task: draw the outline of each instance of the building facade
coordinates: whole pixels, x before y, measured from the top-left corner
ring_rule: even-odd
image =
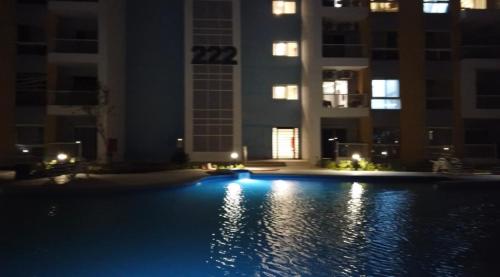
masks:
[[[185,0],[161,1],[105,0],[101,1],[19,0],[10,2],[11,17],[1,17],[17,27],[17,40],[11,29],[2,29],[2,34],[18,44],[16,59],[7,59],[0,70],[17,75],[2,74],[2,103],[9,116],[2,118],[1,132],[8,135],[15,126],[16,137],[2,136],[2,145],[33,145],[57,142],[82,142],[83,156],[92,160],[167,161],[178,148],[183,148],[193,161],[229,161],[231,153],[239,153],[239,159],[303,159],[315,164],[321,159],[349,158],[355,153],[376,161],[397,161],[409,165],[417,165],[448,152],[474,163],[496,162],[500,149],[500,72],[500,0],[432,0],[410,1],[382,0]],[[5,57],[16,47],[12,43],[2,45],[0,54]],[[4,158],[12,148],[1,149]]]

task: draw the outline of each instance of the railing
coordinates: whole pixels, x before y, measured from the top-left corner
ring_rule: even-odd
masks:
[[[368,94],[323,94],[323,106],[327,108],[353,108],[368,107]]]
[[[500,58],[500,45],[465,45],[463,46],[462,47],[462,58]]]
[[[46,55],[47,51],[47,46],[45,42],[32,42],[18,41],[17,44],[17,54],[24,55],[22,54],[29,55]]]
[[[372,59],[375,60],[398,60],[399,58],[399,52],[398,48],[384,48],[378,47],[376,48],[372,48]]]
[[[59,38],[55,40],[55,52],[62,53],[98,53],[98,39],[73,39]]]
[[[363,57],[365,56],[364,51],[365,46],[361,44],[323,44],[323,57]]]
[[[51,91],[55,95],[52,105],[73,106],[94,106],[98,104],[98,90],[59,90],[55,91]]]
[[[500,94],[476,94],[476,107],[479,109],[500,109]]]
[[[455,152],[454,151],[454,147],[450,145],[434,145],[430,146],[426,146],[425,149],[425,157],[428,159],[437,159],[446,155],[450,155]]]
[[[426,100],[426,108],[430,110],[442,110],[440,109],[448,110],[453,108],[453,98],[451,97],[427,97]]]
[[[451,49],[449,48],[435,48],[433,49],[426,49],[425,51],[426,59],[430,61],[447,61],[451,60]]]
[[[323,0],[323,6],[328,7],[342,8],[345,7],[366,7],[367,5],[365,1],[366,0]]]
[[[32,90],[16,90],[16,105],[19,106],[42,106],[46,105],[47,99],[46,90],[40,90],[34,89]]]
[[[372,159],[375,161],[384,161],[388,159],[398,159],[400,156],[400,145],[398,144],[373,144],[372,147]]]
[[[369,157],[370,152],[369,149],[368,144],[364,143],[338,143],[337,142],[336,147],[337,158],[342,159],[351,159],[353,154],[359,154],[362,158],[365,157]]]
[[[497,145],[495,144],[465,144],[464,147],[464,158],[477,159],[497,159],[498,157],[497,149]]]

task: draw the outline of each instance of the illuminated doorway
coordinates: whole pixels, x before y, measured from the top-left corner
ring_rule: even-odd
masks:
[[[281,128],[273,128],[273,159],[299,159],[299,128]]]

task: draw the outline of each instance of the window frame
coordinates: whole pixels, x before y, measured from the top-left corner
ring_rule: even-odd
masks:
[[[299,45],[298,41],[273,41],[272,46],[272,53],[273,57],[299,57],[300,52]],[[286,46],[285,47],[285,54],[278,54],[277,51],[278,44],[282,44],[283,42]],[[293,55],[289,53],[290,45],[291,44],[295,44],[296,48],[296,54],[293,54]]]
[[[371,97],[370,106],[372,110],[400,110],[402,109],[401,104],[400,79],[372,79],[371,85]],[[397,96],[387,96],[387,81],[397,81]],[[374,96],[374,86],[375,88],[374,82],[377,81],[384,81],[384,96]],[[374,108],[374,103],[379,102],[384,100],[383,104],[384,102],[383,108]],[[386,104],[394,101],[398,101],[397,108],[391,108]]]
[[[300,95],[299,86],[296,84],[276,84],[272,86],[272,99],[274,100],[278,100],[295,101],[300,99]],[[282,87],[283,87],[285,91],[284,90],[285,97],[281,98],[279,98],[275,97],[275,89]],[[289,89],[292,87],[294,87],[296,92],[296,97],[290,97],[290,94]]]

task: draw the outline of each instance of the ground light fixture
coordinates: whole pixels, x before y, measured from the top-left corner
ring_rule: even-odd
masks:
[[[353,153],[351,157],[352,159],[352,160],[356,161],[360,161],[361,159],[361,155],[357,153]]]
[[[230,154],[230,158],[234,160],[238,159],[239,155],[237,152],[233,152]]]
[[[68,159],[68,155],[64,153],[60,153],[57,155],[57,159],[62,162]]]

